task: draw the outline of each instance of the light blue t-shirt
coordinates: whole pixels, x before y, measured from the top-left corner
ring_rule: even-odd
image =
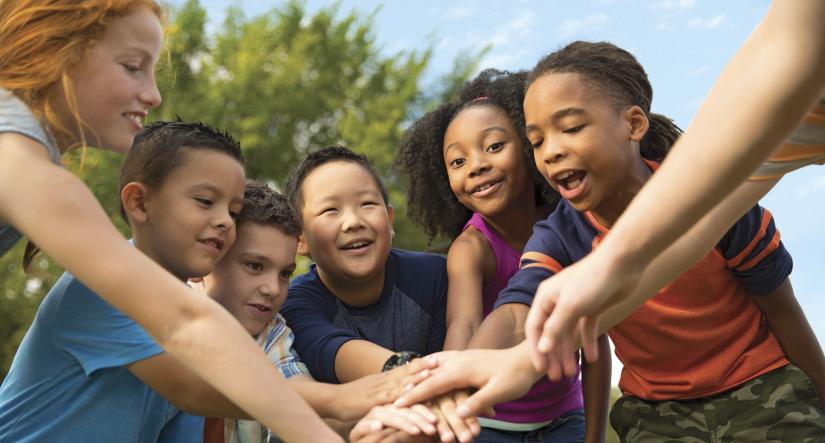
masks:
[[[9,373],[0,388],[0,443],[42,442],[116,442],[121,443],[202,442],[203,419],[182,412],[129,372],[124,366],[164,352],[139,325],[109,304],[68,273],[64,273],[44,299],[30,328],[17,351]]]
[[[15,132],[29,137],[43,145],[53,162],[58,163],[60,158],[60,154],[50,133],[47,132],[24,103],[7,90],[0,88],[0,132]],[[0,256],[2,256],[20,240],[21,234],[11,226],[0,220]]]

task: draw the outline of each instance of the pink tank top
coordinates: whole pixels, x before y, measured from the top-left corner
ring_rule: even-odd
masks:
[[[583,401],[581,385],[578,377],[562,379],[558,382],[552,382],[544,376],[528,392],[525,396],[515,401],[502,403],[495,407],[495,420],[513,423],[540,423],[552,420],[570,411],[583,409]],[[520,254],[489,228],[479,213],[474,213],[463,229],[473,226],[483,234],[490,244],[495,258],[496,268],[494,278],[482,288],[483,306],[483,316],[486,317],[492,311],[499,292],[505,288],[509,280],[519,270]]]

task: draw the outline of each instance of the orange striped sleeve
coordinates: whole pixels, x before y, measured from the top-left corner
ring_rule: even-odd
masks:
[[[521,258],[521,269],[527,268],[538,267],[546,269],[556,273],[560,272],[563,268],[556,260],[549,256],[538,252],[525,252]]]
[[[763,212],[760,229],[745,249],[735,257],[727,261],[728,267],[731,268],[738,268],[746,258],[753,250],[761,240],[765,237],[767,229],[773,216],[768,209],[762,208]]]
[[[761,253],[754,258],[739,266],[735,268],[738,271],[745,271],[754,267],[764,259],[764,258],[775,250],[776,250],[780,242],[780,235],[778,229],[771,240],[771,241]]]

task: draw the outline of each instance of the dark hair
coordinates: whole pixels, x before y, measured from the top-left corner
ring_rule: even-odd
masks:
[[[184,161],[186,150],[209,149],[224,153],[244,164],[239,142],[227,132],[217,130],[201,122],[157,121],[145,127],[135,136],[133,144],[120,170],[118,181],[119,193],[129,182],[139,182],[153,189],[158,189],[166,178]],[[125,213],[121,203],[121,215],[126,219]]]
[[[254,180],[248,180],[245,187],[243,207],[238,217],[238,226],[248,222],[276,227],[286,235],[297,237],[301,232],[301,227],[296,218],[295,212],[286,197],[274,190],[265,183]]]
[[[389,205],[389,195],[386,187],[367,157],[363,154],[357,153],[342,145],[332,145],[309,153],[301,162],[290,171],[285,188],[285,192],[295,211],[299,222],[302,222],[302,210],[304,203],[302,192],[302,185],[307,176],[315,169],[326,163],[337,161],[342,161],[356,164],[364,168],[374,180],[379,189],[385,205]]]
[[[531,146],[524,132],[525,122],[523,110],[524,87],[527,76],[526,71],[512,72],[488,69],[483,71],[474,79],[465,83],[455,99],[428,113],[414,123],[404,134],[394,164],[396,170],[407,177],[408,183],[407,190],[408,216],[421,225],[431,239],[441,235],[454,239],[460,232],[473,213],[458,201],[450,187],[443,155],[444,136],[450,123],[462,110],[476,106],[493,106],[501,110],[509,117],[521,143],[528,168],[534,175],[536,206],[547,205],[555,206],[559,197],[536,170]]]
[[[664,159],[671,147],[682,133],[681,129],[668,117],[650,112],[653,92],[646,73],[641,65],[631,53],[608,42],[595,42],[575,41],[541,59],[528,76],[527,87],[539,78],[549,73],[572,73],[580,75],[586,83],[603,93],[611,101],[617,110],[634,105],[639,106],[649,118],[649,129],[640,143],[641,155],[649,160],[660,161]]]

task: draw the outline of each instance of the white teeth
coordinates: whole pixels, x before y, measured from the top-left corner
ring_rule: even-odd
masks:
[[[558,180],[563,180],[574,174],[574,171],[567,171],[560,174],[555,178]]]
[[[365,246],[369,243],[366,241],[360,241],[351,244],[345,245],[344,249],[353,249]]]
[[[581,184],[582,180],[580,179],[575,180],[575,181],[567,183],[566,188],[569,189],[574,189],[578,187]]]
[[[137,114],[126,114],[127,118],[131,119],[136,125],[141,126],[142,126],[142,116],[141,116]]]

